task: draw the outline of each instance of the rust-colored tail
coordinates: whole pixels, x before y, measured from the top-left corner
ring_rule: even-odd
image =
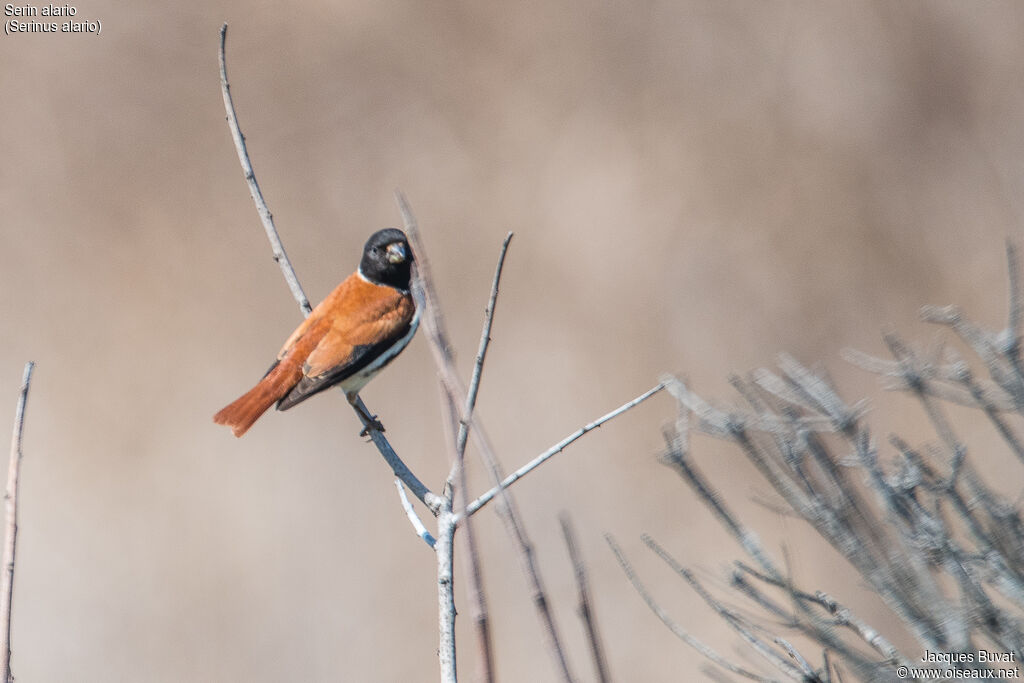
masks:
[[[234,437],[241,437],[270,406],[290,391],[301,376],[301,370],[291,363],[283,362],[274,367],[259,383],[242,396],[215,414],[213,419],[215,423],[231,427]]]

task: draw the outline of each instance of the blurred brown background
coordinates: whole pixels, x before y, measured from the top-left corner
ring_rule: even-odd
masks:
[[[1024,187],[1024,5],[1012,2],[654,2],[494,4],[362,2],[248,3],[217,0],[192,7],[93,0],[76,5],[79,19],[102,19],[103,34],[0,36],[0,322],[0,410],[13,407],[24,361],[39,362],[28,411],[14,620],[14,672],[23,681],[427,681],[437,679],[433,557],[409,530],[383,461],[357,437],[358,421],[339,396],[325,396],[286,414],[269,414],[241,441],[210,422],[212,413],[256,381],[300,317],[262,235],[225,125],[216,69],[217,30],[229,21],[228,60],[235,101],[259,179],[306,292],[316,302],[355,266],[362,243],[373,230],[400,223],[392,189],[405,190],[423,228],[463,370],[469,370],[500,238],[515,230],[479,407],[506,467],[515,467],[574,429],[646,389],[665,371],[683,372],[705,395],[728,397],[727,374],[770,363],[780,350],[829,367],[851,398],[878,394],[874,380],[838,360],[843,345],[881,353],[879,330],[891,325],[920,341],[933,333],[915,320],[922,303],[958,303],[992,326],[1004,315],[1004,237],[1020,233]],[[600,535],[615,533],[657,595],[680,622],[740,661],[748,657],[637,538],[646,530],[713,584],[739,550],[655,457],[672,403],[660,396],[581,442],[515,487],[579,679],[592,678],[556,513],[571,510],[589,565],[612,672],[621,682],[699,678],[700,661],[655,620],[624,580]],[[423,337],[363,392],[407,462],[434,488],[447,472],[435,372]],[[493,510],[479,516],[501,680],[553,680],[522,576]],[[745,502],[766,489],[735,452],[703,438],[696,443],[704,465],[773,550],[803,527]],[[792,570],[803,583],[851,600],[858,580],[832,553],[791,544]],[[473,672],[471,633],[460,620],[462,670]],[[864,616],[884,625],[886,610],[867,601]],[[892,412],[878,412],[880,434],[894,428]]]

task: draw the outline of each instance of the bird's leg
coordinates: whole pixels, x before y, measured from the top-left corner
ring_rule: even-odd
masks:
[[[358,394],[347,395],[348,402],[357,410],[364,423],[364,427],[359,436],[367,436],[371,429],[384,433],[385,429],[383,425],[377,418],[377,416],[369,414],[358,400]]]

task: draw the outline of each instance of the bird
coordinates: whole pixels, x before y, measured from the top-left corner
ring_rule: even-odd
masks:
[[[288,337],[267,373],[253,388],[214,415],[214,423],[229,426],[236,437],[240,437],[276,402],[278,411],[287,410],[316,394],[336,385],[343,389],[348,400],[364,418],[366,425],[361,435],[365,436],[371,427],[382,432],[384,428],[375,416],[367,414],[357,401],[359,391],[406,347],[418,328],[420,312],[411,294],[413,256],[407,237],[400,229],[388,228],[376,232],[366,241],[358,268],[332,291]]]

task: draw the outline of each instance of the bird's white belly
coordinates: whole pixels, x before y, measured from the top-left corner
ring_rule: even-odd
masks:
[[[407,333],[365,367],[338,384],[349,396],[357,394],[377,373],[403,350],[411,340],[418,328],[420,312],[418,306]]]

